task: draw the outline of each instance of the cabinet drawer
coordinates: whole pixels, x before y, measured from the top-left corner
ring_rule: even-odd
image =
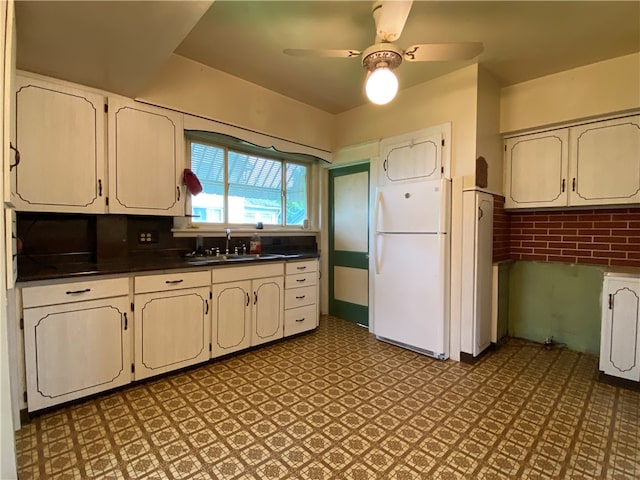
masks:
[[[279,262],[275,263],[266,263],[262,265],[256,265],[232,267],[223,267],[212,269],[212,283],[216,284],[221,283],[270,277],[278,276],[282,276],[284,272],[283,263]]]
[[[23,306],[25,308],[66,303],[112,297],[125,295],[129,295],[129,278],[124,278],[108,279],[67,283],[30,287],[22,288]]]
[[[199,271],[197,272],[186,272],[144,276],[137,276],[134,280],[134,290],[135,294],[162,291],[167,291],[179,289],[206,286],[210,284],[210,271]]]
[[[317,281],[317,272],[313,271],[313,272],[304,273],[292,275],[287,275],[285,278],[285,288],[289,289],[292,288],[297,288],[299,287],[316,285]]]
[[[313,329],[317,326],[317,314],[316,305],[310,305],[288,310],[285,311],[284,330],[284,335],[287,336]]]
[[[315,304],[317,300],[316,293],[316,286],[311,286],[309,287],[305,287],[293,289],[285,290],[285,309],[295,308],[306,305]]]
[[[316,271],[318,270],[318,260],[307,260],[309,261],[304,261],[286,262],[286,274],[297,274]]]

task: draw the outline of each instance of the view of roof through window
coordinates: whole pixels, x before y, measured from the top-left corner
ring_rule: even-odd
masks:
[[[214,146],[191,142],[191,167],[203,186],[203,192],[192,198],[192,213],[196,222],[213,223],[252,223],[261,222],[272,225],[284,225],[283,212],[286,217],[286,225],[302,225],[307,215],[307,166],[243,153]],[[225,167],[228,186],[228,197],[225,205]],[[286,208],[283,208],[283,198],[286,198]]]

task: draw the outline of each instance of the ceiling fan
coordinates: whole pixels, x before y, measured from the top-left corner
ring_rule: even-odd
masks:
[[[285,49],[283,53],[293,56],[307,56],[349,58],[361,57],[363,66],[368,72],[365,88],[368,98],[375,104],[385,104],[389,102],[395,97],[398,87],[397,78],[393,72],[404,60],[409,62],[420,61],[441,61],[470,59],[482,53],[483,45],[479,42],[433,43],[412,45],[405,49],[401,48],[393,42],[398,41],[412,6],[413,0],[375,0],[372,7],[372,14],[376,27],[375,43],[363,50],[301,49]]]

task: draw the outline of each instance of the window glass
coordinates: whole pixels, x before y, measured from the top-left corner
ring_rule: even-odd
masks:
[[[307,195],[308,165],[287,162],[283,160],[265,157],[200,143],[191,142],[191,168],[198,177],[203,187],[203,192],[192,197],[192,208],[193,222],[206,223],[253,224],[260,222],[266,225],[284,225],[301,226],[308,216]]]
[[[286,225],[303,225],[304,220],[308,218],[307,213],[307,166],[298,164],[286,163]]]
[[[236,152],[228,151],[228,177],[229,223],[250,223],[263,222],[264,224],[277,225],[282,223],[282,163],[279,161],[267,159]]]

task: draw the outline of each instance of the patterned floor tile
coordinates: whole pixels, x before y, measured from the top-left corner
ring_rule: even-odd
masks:
[[[214,361],[192,369],[148,381],[35,416],[15,434],[19,479],[69,478],[74,480],[99,479],[339,480],[492,479],[640,479],[640,393],[597,382],[598,357],[560,349],[547,351],[540,345],[512,338],[473,365],[436,360],[378,341],[364,329],[333,317],[324,317],[315,332]]]

